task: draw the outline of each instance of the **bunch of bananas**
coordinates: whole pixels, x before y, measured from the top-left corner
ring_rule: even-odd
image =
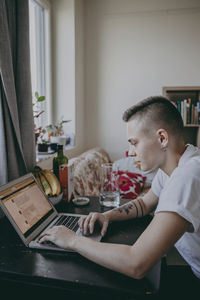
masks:
[[[52,171],[47,169],[43,169],[38,166],[35,166],[34,171],[35,172],[33,172],[36,179],[48,197],[57,196],[61,193],[61,186],[59,181],[56,176]]]

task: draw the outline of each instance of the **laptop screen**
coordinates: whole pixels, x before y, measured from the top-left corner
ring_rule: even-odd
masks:
[[[26,237],[40,224],[54,211],[52,207],[38,186],[33,177],[26,179],[23,181],[12,186],[1,192],[0,197],[1,201],[5,207],[22,234]]]

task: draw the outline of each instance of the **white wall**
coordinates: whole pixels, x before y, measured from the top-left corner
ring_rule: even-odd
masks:
[[[110,153],[112,160],[123,156],[128,147],[126,136],[126,125],[122,120],[123,111],[130,106],[147,96],[162,94],[162,86],[170,86],[199,85],[200,55],[200,38],[199,34],[200,22],[200,0],[194,0],[63,0],[51,0],[52,8],[52,22],[53,34],[52,43],[53,65],[53,100],[59,103],[54,105],[54,115],[57,120],[62,115],[67,118],[74,116],[75,121],[72,125],[76,135],[76,147],[72,150],[67,152],[68,157],[72,157],[91,147],[101,146]]]
[[[103,147],[110,153],[112,158],[115,159],[123,156],[128,146],[126,139],[126,125],[121,119],[124,110],[138,101],[148,96],[162,94],[162,86],[200,85],[199,79],[200,61],[200,0],[195,0],[90,0],[86,0],[85,15],[86,24],[85,37],[85,69],[86,75],[85,84],[86,122],[86,149],[98,145]]]

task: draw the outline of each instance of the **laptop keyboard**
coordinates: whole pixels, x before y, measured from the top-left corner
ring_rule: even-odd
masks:
[[[64,215],[62,216],[55,222],[53,226],[56,226],[63,225],[72,230],[75,232],[77,231],[79,227],[78,222],[78,221],[80,218],[81,217],[73,216],[66,216]]]

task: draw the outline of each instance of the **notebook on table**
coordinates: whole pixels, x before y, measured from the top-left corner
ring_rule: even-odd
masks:
[[[55,251],[72,251],[63,249],[51,243],[44,243],[40,244],[38,241],[38,237],[47,229],[55,225],[63,225],[76,232],[77,236],[82,234],[78,225],[78,221],[83,215],[78,214],[58,213],[57,211],[43,191],[41,187],[40,187],[32,173],[29,173],[0,187],[0,206],[25,245],[30,248],[54,250]],[[90,238],[100,242],[101,239],[100,230],[88,236]]]

